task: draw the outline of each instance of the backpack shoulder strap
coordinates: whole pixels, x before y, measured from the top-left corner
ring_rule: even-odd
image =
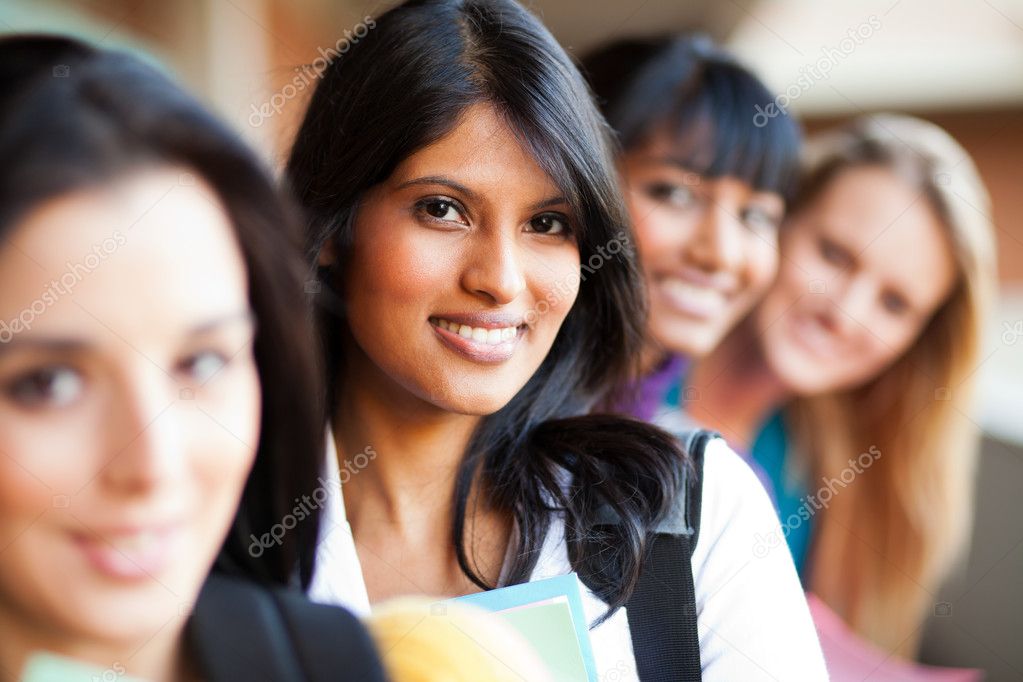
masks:
[[[695,429],[678,434],[693,466],[683,484],[684,511],[681,524],[678,519],[671,520],[658,529],[634,591],[626,605],[627,613],[639,677],[642,682],[699,681],[702,676],[696,614],[695,587],[691,559],[698,537],[702,496],[702,480],[705,445],[718,435],[707,430]]]
[[[379,658],[368,634],[356,618],[343,609],[309,603],[303,595],[279,589],[269,589],[244,580],[214,573],[208,579],[202,590],[190,623],[190,638],[204,676],[212,682],[242,679],[251,680],[310,682],[349,680],[383,682],[385,678]]]
[[[685,484],[685,520],[687,531],[691,536],[691,549],[695,549],[699,535],[702,504],[703,474],[703,466],[706,447],[715,438],[721,437],[717,432],[700,428],[693,428],[679,435],[684,449],[691,459],[693,469],[687,476]]]

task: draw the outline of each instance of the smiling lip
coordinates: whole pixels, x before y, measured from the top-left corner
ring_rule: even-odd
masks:
[[[686,316],[702,320],[711,320],[724,313],[728,305],[728,295],[719,289],[703,286],[689,282],[681,278],[672,277],[662,279],[656,282],[655,286],[660,297],[671,309]]]
[[[433,330],[443,344],[466,359],[483,364],[499,364],[510,359],[527,327],[521,322],[522,318],[504,315],[454,315],[440,315],[429,318],[429,322]]]
[[[473,327],[491,329],[510,327],[520,327],[525,324],[523,315],[493,312],[480,312],[478,313],[441,313],[431,316],[431,320],[437,320],[441,319]]]
[[[807,313],[796,312],[790,319],[789,326],[791,335],[799,346],[813,357],[827,361],[837,359],[836,341],[831,334],[822,327],[820,323]]]
[[[108,578],[120,581],[136,581],[153,577],[163,572],[179,553],[184,550],[179,546],[183,528],[181,524],[167,524],[158,526],[115,527],[101,531],[72,532],[72,541],[92,568]]]

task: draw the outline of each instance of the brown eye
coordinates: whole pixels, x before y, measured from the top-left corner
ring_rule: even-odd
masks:
[[[426,209],[427,213],[433,217],[440,219],[445,219],[452,210],[452,207],[450,203],[442,201],[438,201],[427,204]]]
[[[530,226],[533,232],[552,235],[567,234],[570,232],[566,218],[558,214],[544,214],[533,218],[530,222]]]
[[[902,296],[893,292],[887,292],[882,295],[882,305],[888,312],[894,315],[900,315],[906,312],[909,307],[908,301]]]
[[[691,189],[687,187],[668,183],[653,183],[645,187],[646,193],[652,198],[660,202],[669,204],[676,207],[687,207],[693,204],[696,199],[695,195]]]
[[[178,369],[191,380],[202,385],[211,379],[230,362],[230,358],[219,352],[210,350],[197,353],[183,360],[179,365]]]
[[[432,198],[421,201],[416,204],[416,211],[434,220],[438,220],[448,222],[466,223],[459,206],[453,201],[442,198]]]
[[[26,408],[63,407],[71,405],[80,397],[85,382],[79,372],[67,366],[53,366],[37,369],[22,375],[9,384],[5,392],[16,403]]]
[[[852,262],[852,256],[848,251],[828,239],[820,239],[820,252],[823,258],[830,263],[838,267],[844,267]]]
[[[748,227],[756,231],[776,230],[780,224],[780,219],[770,212],[762,208],[755,206],[751,206],[744,210],[742,216],[743,223]]]

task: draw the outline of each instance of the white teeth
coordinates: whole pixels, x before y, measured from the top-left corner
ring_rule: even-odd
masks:
[[[717,308],[725,303],[725,298],[721,291],[710,288],[695,285],[677,278],[670,278],[663,281],[662,286],[678,298],[682,298],[702,308]]]
[[[671,277],[661,282],[662,290],[666,292],[670,298],[681,303],[684,307],[695,309],[708,315],[715,314],[727,305],[727,298],[720,290],[703,286],[699,286],[677,278]]]
[[[431,322],[442,329],[459,335],[464,338],[488,345],[497,345],[515,339],[518,333],[518,328],[514,326],[494,329],[482,328],[477,328],[462,324],[462,325],[439,318],[431,318]]]

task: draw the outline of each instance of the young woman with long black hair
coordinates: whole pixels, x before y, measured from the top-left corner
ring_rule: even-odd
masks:
[[[692,361],[710,353],[766,292],[778,268],[778,227],[797,184],[801,136],[797,122],[783,110],[774,118],[759,120],[754,114],[773,100],[773,95],[751,71],[704,35],[618,39],[591,52],[583,58],[583,69],[599,104],[620,143],[618,169],[633,224],[650,305],[639,379],[617,407],[639,418],[664,423],[678,419],[684,376]]]
[[[690,461],[668,434],[640,422],[590,413],[632,375],[643,334],[643,290],[632,249],[627,215],[616,181],[607,130],[577,70],[543,26],[519,5],[506,0],[436,0],[406,3],[376,19],[376,28],[326,71],[295,140],[286,175],[308,214],[308,251],[319,272],[322,349],[327,360],[330,439],[327,482],[331,493],[312,596],[363,611],[384,598],[404,594],[455,595],[577,571],[588,588],[584,595],[599,675],[638,679],[626,603],[641,574],[654,531],[664,520],[679,518],[679,489]],[[790,558],[779,552],[761,561],[752,555],[756,535],[778,528],[769,501],[748,467],[719,440],[712,441],[705,462],[699,542],[692,557],[703,674],[710,679],[822,679],[827,674]],[[607,507],[618,523],[595,535]]]

